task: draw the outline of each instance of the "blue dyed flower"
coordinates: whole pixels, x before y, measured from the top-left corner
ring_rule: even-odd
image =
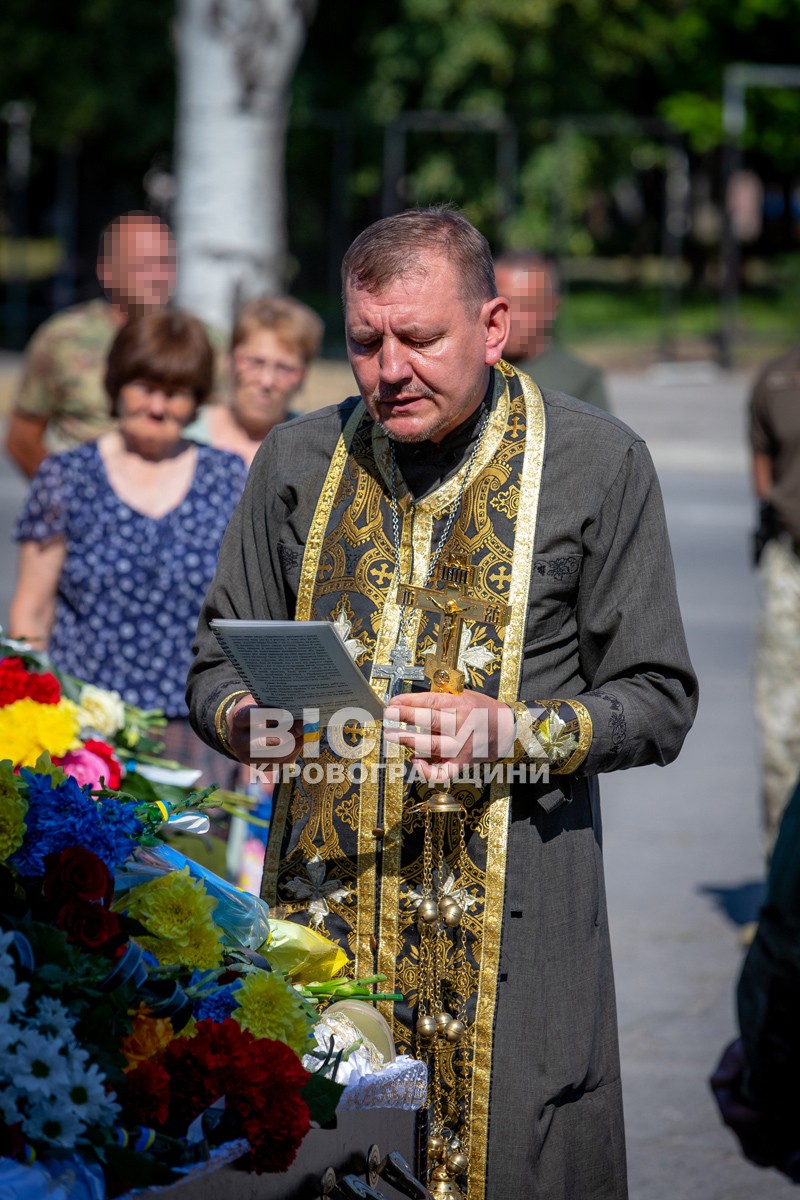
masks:
[[[89,785],[81,786],[72,776],[65,776],[53,787],[53,776],[37,773],[23,768],[20,773],[25,782],[29,807],[26,817],[27,834],[23,845],[8,861],[23,876],[43,875],[46,856],[72,846],[82,846],[92,851],[112,870],[127,858],[137,843],[142,827],[135,815],[136,803],[119,801],[108,796],[96,801]]]
[[[105,796],[93,802],[97,811],[98,819],[97,843],[90,848],[112,868],[123,863],[137,844],[143,829],[143,825],[136,816],[137,802],[122,802],[112,797]]]
[[[193,1013],[196,1020],[210,1019],[215,1022],[221,1022],[231,1015],[237,1004],[233,990],[230,986],[226,986],[214,993],[204,997],[194,1006]]]

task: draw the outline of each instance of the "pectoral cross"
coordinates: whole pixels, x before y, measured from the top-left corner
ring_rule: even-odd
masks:
[[[437,578],[438,588],[403,585],[398,589],[397,603],[404,607],[414,607],[442,614],[437,633],[436,653],[428,655],[423,675],[431,681],[431,691],[457,694],[463,692],[466,680],[464,672],[457,668],[463,620],[477,621],[500,628],[509,623],[511,607],[499,601],[485,601],[468,595],[467,589],[474,585],[476,568],[461,558],[454,556],[444,561],[439,568]]]
[[[373,670],[373,677],[390,680],[386,697],[390,699],[400,691],[403,682],[407,680],[422,680],[424,676],[423,668],[411,665],[411,653],[404,640],[397,643],[389,654],[390,664],[376,664]]]

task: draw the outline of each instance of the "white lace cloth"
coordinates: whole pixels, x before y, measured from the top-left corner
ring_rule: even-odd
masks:
[[[313,1030],[319,1053],[343,1053],[333,1079],[345,1087],[336,1109],[392,1108],[415,1109],[425,1106],[427,1095],[427,1069],[424,1063],[408,1056],[397,1056],[388,1064],[378,1049],[344,1013],[328,1010]],[[311,1054],[303,1056],[303,1064],[311,1073],[320,1069],[320,1059]]]
[[[427,1094],[427,1068],[423,1062],[406,1056],[399,1056],[394,1062],[384,1067],[379,1073],[363,1075],[345,1088],[336,1110],[375,1108],[417,1109],[425,1107]]]

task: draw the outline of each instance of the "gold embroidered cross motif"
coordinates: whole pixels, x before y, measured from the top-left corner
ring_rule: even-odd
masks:
[[[431,691],[458,694],[463,692],[466,680],[464,672],[457,667],[463,621],[477,621],[499,628],[504,627],[510,619],[511,607],[501,602],[482,600],[469,594],[468,589],[474,586],[476,568],[460,556],[452,556],[441,564],[437,573],[437,587],[402,585],[398,590],[397,603],[404,607],[414,607],[442,614],[437,633],[437,643],[435,653],[429,655],[424,670],[425,677],[431,680]]]

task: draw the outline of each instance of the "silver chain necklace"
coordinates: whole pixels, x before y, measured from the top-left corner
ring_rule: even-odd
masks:
[[[377,665],[374,672],[377,677],[389,679],[388,697],[393,697],[397,693],[404,680],[421,680],[424,676],[422,668],[411,666],[411,654],[407,641],[408,627],[410,618],[409,607],[404,605],[401,609],[397,642],[389,656],[391,665]],[[458,492],[450,508],[447,519],[431,556],[427,573],[422,586],[427,587],[432,578],[442,552],[460,510],[461,504],[488,422],[489,412],[485,409],[479,425],[474,444],[466,465]],[[397,465],[394,441],[390,440],[389,444],[391,465],[390,482],[390,495],[393,536],[398,582],[400,577],[401,563],[401,541],[396,482]],[[413,577],[413,546],[411,576]]]

